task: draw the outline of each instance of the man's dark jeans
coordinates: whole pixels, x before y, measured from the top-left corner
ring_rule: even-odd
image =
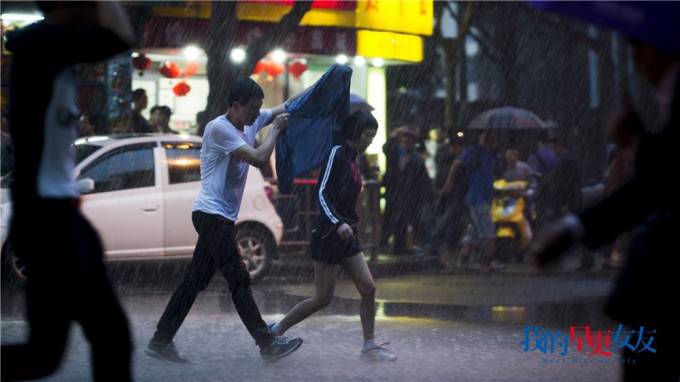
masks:
[[[236,310],[251,335],[260,347],[267,346],[271,343],[273,338],[261,316],[252,294],[249,274],[238,252],[235,239],[235,229],[234,222],[217,215],[194,211],[192,215],[192,222],[199,235],[191,263],[185,274],[182,282],[173,294],[157,326],[157,330],[154,336],[154,340],[167,343],[171,342],[190,310],[199,292],[207,287],[215,271],[219,269],[228,284]]]

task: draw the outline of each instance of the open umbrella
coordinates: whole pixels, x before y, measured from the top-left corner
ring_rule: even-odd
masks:
[[[523,130],[546,129],[551,127],[551,124],[545,122],[529,110],[513,107],[499,107],[484,112],[472,120],[467,127],[468,129],[477,130],[493,129],[504,130]]]
[[[680,53],[680,3],[676,2],[646,1],[597,1],[593,2],[575,1],[528,1],[533,6],[538,9],[550,11],[593,23],[600,26],[616,30],[626,36],[648,43],[668,52]]]
[[[368,104],[366,100],[359,96],[354,93],[350,93],[350,99],[349,114],[353,113],[357,111],[364,110],[370,112],[375,109],[369,104]]]

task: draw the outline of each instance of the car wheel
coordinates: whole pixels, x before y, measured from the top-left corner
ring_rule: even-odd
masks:
[[[10,241],[8,239],[2,249],[2,273],[3,281],[8,281],[14,284],[20,283],[26,280],[28,274],[27,272],[27,268],[24,262],[16,256],[13,249]]]
[[[246,225],[237,229],[236,241],[238,249],[244,263],[250,275],[251,281],[263,277],[269,268],[276,249],[275,243],[271,234],[266,228],[250,225]]]

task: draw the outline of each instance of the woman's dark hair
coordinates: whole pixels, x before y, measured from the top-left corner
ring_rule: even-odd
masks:
[[[367,111],[361,110],[353,113],[349,116],[342,128],[341,133],[344,139],[350,141],[355,142],[359,140],[364,130],[371,129],[378,129],[378,123],[374,117]]]
[[[249,102],[253,98],[264,99],[264,93],[262,89],[255,81],[248,77],[240,76],[233,82],[229,88],[227,101],[229,107],[233,105],[234,102],[238,102],[243,105]]]

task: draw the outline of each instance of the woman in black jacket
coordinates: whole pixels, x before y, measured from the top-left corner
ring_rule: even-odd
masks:
[[[281,335],[288,329],[328,305],[333,297],[336,275],[336,266],[341,265],[350,276],[361,296],[360,314],[364,338],[364,345],[360,358],[371,361],[395,361],[396,357],[385,348],[385,344],[377,345],[374,340],[375,308],[375,284],[362,252],[357,235],[358,217],[355,210],[358,197],[362,187],[362,179],[356,160],[357,155],[365,151],[375,136],[378,126],[377,122],[371,114],[365,111],[359,111],[351,114],[342,129],[342,142],[333,147],[320,173],[317,189],[320,212],[312,236],[309,251],[314,264],[316,291],[314,296],[303,301],[294,307],[281,321],[270,326],[271,333]]]

